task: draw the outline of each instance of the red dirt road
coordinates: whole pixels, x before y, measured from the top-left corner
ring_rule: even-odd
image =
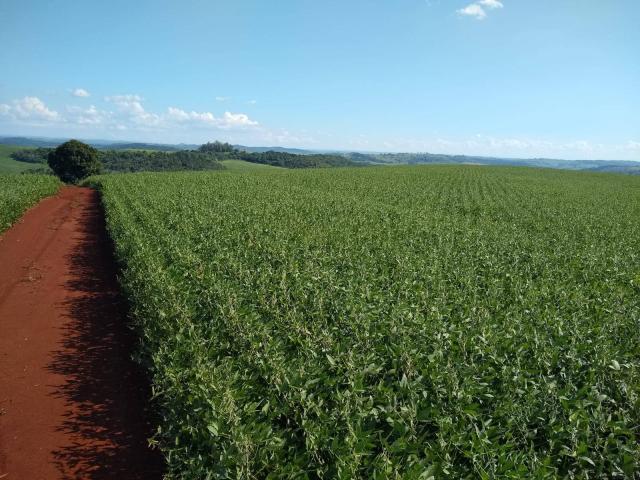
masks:
[[[64,187],[57,196],[45,199],[26,213],[22,220],[0,237],[0,480],[108,479],[159,479],[162,475],[162,463],[158,453],[149,449],[147,439],[152,433],[148,420],[147,403],[149,387],[139,369],[130,359],[136,341],[126,324],[126,307],[118,292],[116,272],[97,192],[86,188]]]

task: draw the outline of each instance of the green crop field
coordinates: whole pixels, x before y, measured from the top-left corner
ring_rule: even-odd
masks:
[[[28,147],[15,146],[9,145],[0,145],[0,174],[20,173],[21,172],[39,167],[39,165],[24,162],[20,162],[13,159],[9,156],[15,151],[27,149]]]
[[[0,234],[4,231],[17,219],[21,216],[26,209],[44,197],[54,194],[59,188],[61,184],[57,177],[46,175],[37,175],[33,174],[25,175],[8,174],[6,175],[0,174]]]
[[[273,171],[278,170],[283,170],[281,167],[249,162],[241,160],[224,160],[221,162],[227,170],[235,172],[262,171],[269,170]]]
[[[640,460],[640,178],[531,169],[460,166],[434,166],[233,173],[128,174],[97,177],[118,259],[123,264],[122,281],[143,346],[142,358],[150,370],[161,420],[157,437],[173,478],[360,478],[364,479],[495,478],[639,478]]]

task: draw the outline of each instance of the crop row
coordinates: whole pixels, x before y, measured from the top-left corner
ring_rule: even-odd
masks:
[[[54,194],[60,188],[60,182],[56,177],[45,175],[25,175],[9,174],[7,175],[0,175],[0,233],[10,227],[12,223],[20,217],[27,208],[31,206],[44,197]]]
[[[639,474],[640,374],[640,178],[525,169],[445,166],[441,167],[390,167],[286,172],[141,174],[98,177],[110,232],[123,267],[122,284],[129,298],[161,416],[157,438],[174,478],[632,478]]]

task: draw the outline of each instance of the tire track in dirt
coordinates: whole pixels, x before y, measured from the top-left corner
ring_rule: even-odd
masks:
[[[57,196],[44,199],[0,238],[0,476],[3,480],[108,479],[159,479],[162,475],[162,462],[159,454],[149,449],[147,438],[151,436],[148,407],[149,385],[139,367],[130,360],[136,340],[126,323],[126,306],[118,291],[115,265],[97,192],[88,188],[64,187]]]

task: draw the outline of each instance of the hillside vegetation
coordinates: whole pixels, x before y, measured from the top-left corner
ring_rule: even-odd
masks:
[[[7,174],[18,173],[32,169],[38,166],[31,164],[15,160],[12,156],[14,153],[28,150],[32,150],[25,147],[4,145],[0,145],[0,174]]]
[[[640,161],[590,160],[567,160],[540,158],[521,159],[517,158],[501,158],[481,156],[455,155],[426,153],[369,153],[347,152],[343,156],[354,162],[369,164],[386,164],[390,165],[405,164],[467,164],[501,166],[522,166],[538,168],[546,168],[629,174],[640,175]]]
[[[287,168],[319,168],[334,167],[357,166],[358,164],[340,155],[314,154],[301,155],[284,152],[269,151],[265,152],[242,152],[237,155],[239,159],[249,162]]]
[[[640,178],[514,168],[438,166],[270,172],[143,174],[97,177],[117,255],[124,268],[121,278],[144,349],[162,419],[157,436],[173,478],[426,478],[634,478],[640,470],[640,399]]]
[[[238,168],[240,162],[287,168],[320,168],[346,166],[353,166],[358,164],[338,155],[325,155],[321,154],[301,155],[279,151],[253,152],[240,151],[230,144],[220,142],[206,143],[196,150],[178,150],[172,151],[148,150],[139,148],[99,150],[98,157],[106,173],[129,173],[147,171],[155,172],[168,171],[199,171],[224,169],[223,161],[237,161],[229,164]],[[53,148],[42,147],[36,148],[0,146],[0,156],[4,150],[7,157],[5,162],[7,171],[22,171],[30,169],[48,170],[47,159]],[[128,144],[133,147],[139,144]],[[0,162],[0,169],[4,166]]]
[[[458,155],[422,152],[399,152],[393,153],[371,152],[320,152],[302,149],[277,147],[250,147],[219,142],[214,142],[208,145],[220,144],[226,147],[217,153],[234,153],[233,158],[256,163],[260,163],[290,168],[310,168],[341,166],[373,165],[464,164],[500,166],[524,166],[538,168],[546,168],[640,175],[640,161],[602,160],[566,160],[547,158],[505,158],[482,156]],[[144,143],[125,143],[102,141],[94,141],[90,144],[100,150],[107,151],[110,159],[117,158],[115,151],[163,152],[197,151],[201,146],[183,144],[175,145]],[[2,168],[1,153],[3,145],[13,148],[17,145],[35,147],[54,147],[65,141],[61,139],[33,139],[21,137],[5,138],[0,137],[0,169]],[[142,159],[141,165],[145,168],[139,168],[129,165],[125,168],[119,167],[113,171],[145,171],[208,170],[207,166],[186,165],[186,168],[179,168],[179,162],[167,169],[167,162],[161,162],[161,168],[150,165]],[[217,160],[229,159],[228,155]],[[256,153],[268,155],[252,155]],[[290,155],[276,155],[283,153]]]

